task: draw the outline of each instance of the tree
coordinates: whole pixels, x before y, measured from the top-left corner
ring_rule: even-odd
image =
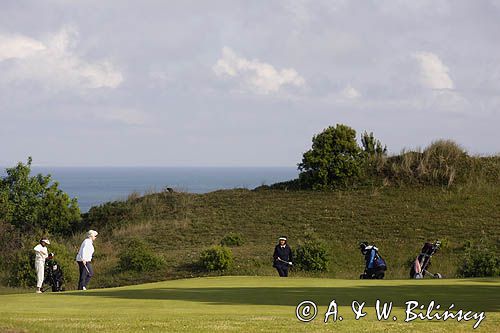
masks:
[[[299,176],[300,181],[307,186],[315,189],[334,188],[332,187],[344,186],[353,181],[360,175],[363,157],[362,152],[356,141],[356,131],[348,126],[342,124],[338,124],[334,127],[330,126],[319,134],[314,136],[312,140],[312,148],[303,154],[302,162],[298,164],[299,169],[301,172]]]
[[[78,223],[81,219],[79,206],[76,198],[72,199],[65,193],[58,188],[58,183],[52,181],[51,176],[39,174],[35,176],[30,176],[32,159],[29,156],[27,164],[19,162],[16,167],[6,169],[6,176],[0,179],[0,219],[10,223],[23,232],[37,230],[52,233],[63,233],[69,231],[74,223]]]
[[[379,140],[374,137],[373,132],[368,133],[365,131],[362,136],[361,139],[362,144],[364,152],[368,155],[371,156],[383,156],[387,154],[387,146],[383,145],[382,144]]]
[[[378,178],[384,167],[387,155],[387,146],[383,145],[379,140],[374,137],[373,132],[367,133],[369,132],[364,131],[361,137],[361,141],[364,155],[364,165],[363,169],[365,173],[365,180],[369,182],[374,180]]]

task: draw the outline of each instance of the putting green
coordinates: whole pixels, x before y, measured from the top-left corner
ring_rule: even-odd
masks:
[[[403,332],[471,332],[478,318],[459,322],[455,318],[444,321],[418,319],[405,323],[405,302],[415,300],[427,307],[423,310],[414,309],[414,313],[424,313],[432,299],[442,307],[433,313],[443,313],[454,302],[453,312],[460,310],[486,313],[476,332],[499,332],[500,322],[500,279],[440,280],[393,280],[371,281],[300,278],[281,279],[277,277],[218,277],[179,280],[110,289],[97,289],[84,292],[74,292],[34,294],[13,294],[0,296],[0,332],[161,332],[279,332],[329,332],[333,331],[358,332],[398,331]],[[296,317],[296,306],[305,299],[317,303],[317,317],[309,322],[300,322]],[[383,302],[393,302],[394,307],[388,320],[377,321],[375,303],[378,298]],[[351,305],[354,300],[365,303],[366,317],[355,320]],[[333,322],[333,316],[324,324],[324,316],[332,299],[338,306],[337,322]]]

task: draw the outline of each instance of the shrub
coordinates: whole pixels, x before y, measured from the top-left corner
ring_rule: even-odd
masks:
[[[233,258],[231,249],[224,246],[213,246],[210,248],[206,249],[201,253],[199,263],[202,268],[208,271],[223,271],[229,269],[233,264]]]
[[[298,166],[301,172],[299,176],[300,181],[305,183],[314,189],[324,189],[337,187],[347,185],[357,179],[361,172],[361,167],[363,159],[362,152],[356,141],[356,131],[346,125],[338,124],[334,127],[330,126],[321,133],[313,137],[312,142],[312,148],[303,154],[302,162]]]
[[[230,233],[226,235],[222,239],[220,243],[220,245],[225,246],[240,246],[244,243],[242,235],[237,233]]]
[[[34,262],[35,260],[35,255],[34,251],[30,248],[25,248],[13,255],[13,257],[9,269],[7,284],[12,287],[30,288],[36,286],[37,277],[36,275]]]
[[[163,265],[163,260],[152,252],[150,248],[142,241],[138,239],[132,239],[125,244],[125,246],[118,256],[119,260],[118,266],[120,271],[125,271],[148,272],[154,271],[160,269]]]
[[[326,245],[322,242],[312,240],[298,246],[295,252],[294,260],[295,267],[301,270],[308,271],[326,271],[327,269],[329,259],[328,257]]]
[[[11,262],[14,260],[13,255],[14,252],[22,247],[22,236],[21,232],[12,225],[6,222],[0,221],[0,244],[2,244],[2,248],[9,249],[9,251],[0,251],[0,269],[4,270],[7,269]]]
[[[481,242],[476,245],[469,241],[465,246],[464,256],[463,258],[462,265],[458,271],[458,275],[464,277],[496,277],[500,276],[500,258],[496,252],[487,247]]]

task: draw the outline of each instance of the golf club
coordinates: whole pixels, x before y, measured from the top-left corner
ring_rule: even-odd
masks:
[[[291,262],[285,261],[278,257],[277,260],[288,264],[288,265],[293,266],[293,263]]]
[[[88,274],[90,275],[90,272],[86,265],[86,263],[83,264]]]

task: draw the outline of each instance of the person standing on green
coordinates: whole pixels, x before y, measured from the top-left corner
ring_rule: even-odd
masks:
[[[273,255],[273,265],[277,270],[280,277],[288,277],[288,271],[290,266],[292,266],[293,256],[292,251],[290,247],[287,243],[287,239],[285,236],[281,236],[278,241],[278,243],[275,247]]]
[[[91,262],[94,251],[93,243],[98,235],[98,232],[93,230],[89,230],[87,234],[87,238],[83,241],[81,245],[78,253],[76,257],[76,260],[79,266],[79,271],[80,275],[79,279],[78,290],[86,290],[91,278],[94,274],[93,268]]]
[[[47,245],[50,245],[50,241],[46,238],[42,238],[39,243],[39,244],[34,247],[35,255],[35,268],[37,275],[36,293],[42,293],[41,289],[44,281],[45,265],[45,261],[48,255]]]

